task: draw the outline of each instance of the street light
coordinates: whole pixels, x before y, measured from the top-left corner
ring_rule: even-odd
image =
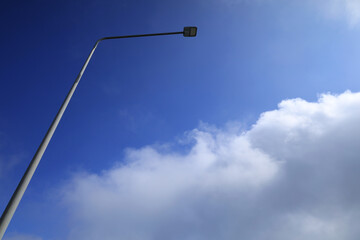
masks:
[[[183,34],[184,37],[195,37],[197,32],[197,27],[184,27],[184,30],[180,32],[173,32],[161,33],[149,34],[133,35],[121,36],[105,37],[98,40],[95,44],[90,53],[65,99],[53,121],[48,130],[35,154],[23,176],[11,198],[4,211],[1,217],[0,222],[0,240],[1,240],[24,193],[39,163],[51,139],[72,96],[75,91],[78,84],[93,54],[99,43],[104,40],[116,39],[125,38],[146,37],[153,36],[170,35]]]

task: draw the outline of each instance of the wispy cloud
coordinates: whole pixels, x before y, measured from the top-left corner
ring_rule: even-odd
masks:
[[[214,127],[204,126],[187,134],[188,138],[195,142],[187,153],[179,153],[166,148],[161,149],[149,146],[139,149],[128,149],[125,159],[115,167],[100,174],[82,173],[77,175],[63,188],[64,200],[71,213],[71,232],[69,239],[161,239],[267,239],[271,240],[294,239],[357,239],[360,231],[356,223],[360,213],[360,192],[357,184],[360,180],[359,170],[360,142],[360,93],[347,92],[337,96],[329,94],[321,95],[318,102],[310,102],[300,99],[292,99],[281,102],[278,109],[263,113],[255,125],[249,131],[240,131],[233,128],[220,130]]]
[[[12,170],[17,164],[19,164],[24,157],[24,155],[22,154],[14,154],[12,155],[0,155],[0,179],[6,176],[8,172]]]
[[[42,238],[36,236],[30,235],[21,234],[15,233],[11,233],[13,234],[8,234],[11,236],[6,236],[5,235],[4,240],[42,240]]]
[[[300,6],[309,7],[314,9],[322,15],[327,18],[332,19],[343,20],[347,22],[350,27],[357,27],[360,23],[360,0],[307,0],[299,1],[277,0],[213,0],[231,7],[241,4],[254,4],[258,5],[267,4],[283,4],[281,5],[291,4],[296,1],[296,5]],[[208,2],[207,0],[203,2]]]
[[[352,28],[360,23],[360,1],[358,0],[317,0],[315,1],[311,1],[312,4],[318,4],[319,9],[329,17],[336,18],[342,18],[346,20]]]

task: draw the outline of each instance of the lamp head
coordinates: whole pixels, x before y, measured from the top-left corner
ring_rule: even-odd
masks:
[[[183,36],[186,37],[195,37],[197,33],[197,27],[184,27]]]

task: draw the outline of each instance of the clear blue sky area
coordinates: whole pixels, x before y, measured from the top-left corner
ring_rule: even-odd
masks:
[[[167,1],[163,0],[142,1],[138,0],[104,1],[97,0],[55,1],[19,1],[1,0],[0,5],[1,52],[0,85],[0,207],[2,212],[21,177],[96,40],[105,36],[181,31],[184,26],[198,26],[197,38],[185,38],[180,35],[145,38],[114,40],[101,43],[96,51],[21,202],[8,229],[8,233],[24,233],[38,235],[46,239],[64,239],[68,234],[66,216],[58,195],[58,188],[71,177],[74,172],[85,171],[97,173],[110,168],[122,157],[126,148],[138,148],[151,144],[170,143],[183,136],[184,132],[198,127],[200,122],[223,126],[230,121],[240,121],[246,129],[256,121],[260,113],[274,109],[281,100],[298,97],[311,101],[315,100],[320,93],[341,93],[348,89],[355,92],[360,90],[359,72],[360,54],[360,33],[357,26],[350,26],[345,17],[328,17],[319,9],[301,1],[260,1],[198,0]]]

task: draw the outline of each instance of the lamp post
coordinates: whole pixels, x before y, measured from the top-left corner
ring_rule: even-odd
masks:
[[[197,32],[197,27],[184,27],[183,31],[179,32],[156,33],[152,34],[130,35],[125,36],[121,36],[105,37],[98,40],[96,42],[73,84],[58,112],[50,126],[35,154],[23,176],[12,196],[5,209],[1,217],[0,222],[0,240],[1,240],[7,228],[18,205],[33,175],[48,145],[61,119],[63,114],[67,107],[69,102],[72,97],[81,78],[90,60],[98,45],[101,41],[115,39],[125,38],[146,37],[155,36],[170,35],[183,34],[184,37],[195,37]]]

